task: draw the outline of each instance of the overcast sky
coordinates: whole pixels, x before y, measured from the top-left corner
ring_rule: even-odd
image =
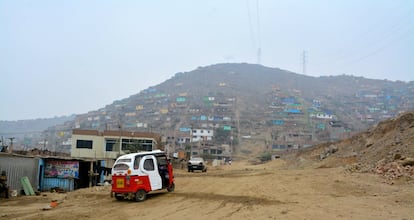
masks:
[[[303,51],[306,51],[306,75],[314,76],[348,74],[370,78],[409,81],[414,81],[414,0],[295,0],[275,1],[254,0],[162,1],[112,1],[56,0],[44,1],[0,0],[0,95],[1,101],[0,120],[13,120],[43,118],[82,113],[98,109],[169,79],[176,73],[191,71],[198,67],[219,63],[258,63],[258,48],[262,50],[260,63],[266,66],[302,73]]]

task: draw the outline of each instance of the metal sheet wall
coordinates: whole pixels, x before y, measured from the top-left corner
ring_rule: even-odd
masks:
[[[23,157],[7,154],[0,154],[0,171],[6,171],[7,177],[7,183],[10,190],[17,190],[18,194],[21,194],[21,191],[23,188],[21,184],[21,177],[27,176],[35,192],[39,189],[38,179],[39,177],[38,173],[38,169],[39,159],[30,157]]]
[[[65,191],[73,191],[74,189],[74,179],[53,178],[52,178],[43,178],[43,182],[42,183],[44,192],[45,191],[49,191],[54,188],[57,187]]]

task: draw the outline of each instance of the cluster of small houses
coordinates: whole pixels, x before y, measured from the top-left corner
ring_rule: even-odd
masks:
[[[302,147],[307,147],[319,142],[339,140],[351,136],[353,132],[365,128],[350,126],[340,120],[344,112],[348,115],[358,119],[361,124],[367,124],[386,118],[395,116],[399,109],[412,107],[414,103],[411,98],[413,90],[403,91],[385,89],[372,91],[368,88],[363,91],[355,91],[355,95],[347,97],[340,101],[344,105],[335,107],[323,97],[316,97],[312,100],[305,100],[299,90],[285,91],[274,85],[266,97],[266,105],[258,105],[253,114],[235,114],[239,102],[238,98],[223,92],[213,91],[206,93],[190,93],[185,91],[182,83],[177,83],[172,91],[168,93],[155,87],[151,87],[143,91],[138,95],[122,101],[117,101],[113,104],[99,110],[76,116],[75,120],[54,128],[61,133],[49,142],[59,142],[58,148],[70,152],[70,146],[71,128],[103,130],[115,130],[121,127],[126,130],[155,131],[159,132],[175,145],[185,144],[192,141],[197,142],[200,136],[193,138],[190,131],[193,127],[202,128],[195,132],[204,132],[204,134],[220,129],[231,133],[226,141],[227,145],[231,142],[230,137],[239,141],[240,137],[255,136],[256,132],[269,131],[273,132],[271,140],[264,140],[272,145],[273,150],[283,150]],[[211,141],[212,132],[209,135],[205,135],[201,141],[207,142]],[[39,146],[47,145],[46,141],[32,140]],[[223,82],[218,86],[224,89],[227,85]],[[239,137],[233,134],[241,134]],[[216,149],[218,153],[222,149]],[[341,109],[345,111],[337,111]]]

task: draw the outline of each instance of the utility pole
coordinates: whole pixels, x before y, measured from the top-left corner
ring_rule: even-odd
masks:
[[[190,160],[192,156],[192,152],[193,138],[193,126],[191,123],[190,138],[190,151],[189,155],[190,153],[188,160]]]
[[[306,69],[307,59],[306,61],[307,57],[307,51],[304,50],[302,54],[302,73],[305,74],[306,74]]]
[[[119,132],[119,156],[122,155],[122,129],[121,122],[118,126]]]
[[[123,107],[121,107],[121,112],[117,113],[120,114],[117,116],[119,116],[118,120],[119,120],[118,124],[119,134],[119,156],[122,155],[122,121]]]
[[[11,140],[10,141],[10,144],[9,153],[13,153],[13,141],[15,138],[16,137],[12,137],[7,139]]]
[[[5,146],[3,136],[1,136],[1,141],[0,139],[1,147],[0,152],[5,152],[6,148],[5,150]]]

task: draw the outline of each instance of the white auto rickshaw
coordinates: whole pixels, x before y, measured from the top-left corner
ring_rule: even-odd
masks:
[[[149,192],[165,189],[169,192],[173,192],[175,187],[174,180],[173,169],[164,151],[157,150],[152,151],[128,154],[120,156],[115,162],[112,169],[112,182],[111,197],[114,196],[117,200],[130,199],[140,202],[145,200]]]

